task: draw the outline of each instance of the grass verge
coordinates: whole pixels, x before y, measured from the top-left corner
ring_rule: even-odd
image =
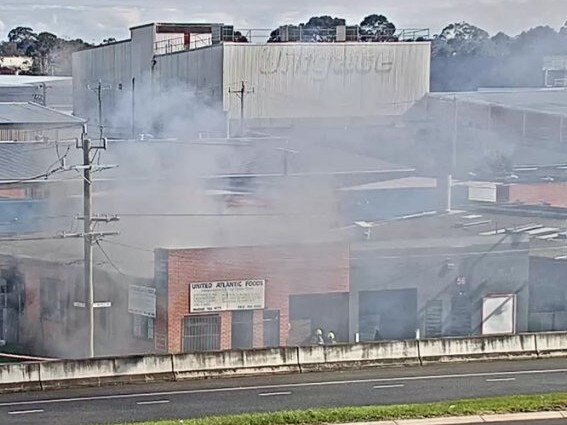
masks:
[[[326,408],[305,410],[225,416],[180,420],[168,420],[123,425],[269,425],[324,424],[358,422],[403,419],[414,419],[451,416],[457,416],[546,411],[567,410],[567,392],[541,395],[516,396],[476,399],[424,404],[419,404],[333,408]]]

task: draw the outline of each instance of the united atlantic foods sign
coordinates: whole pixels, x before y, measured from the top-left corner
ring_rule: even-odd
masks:
[[[245,310],[264,309],[265,305],[265,280],[239,280],[237,281],[224,281],[208,282],[190,283],[190,313],[240,310]]]

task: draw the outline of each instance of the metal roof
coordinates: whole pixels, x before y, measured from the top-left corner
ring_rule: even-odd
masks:
[[[36,85],[41,83],[45,83],[62,82],[72,81],[72,77],[65,77],[43,76],[33,76],[11,75],[0,75],[0,86],[21,86]]]
[[[0,102],[0,126],[5,125],[49,125],[53,124],[57,125],[74,126],[82,125],[85,121],[77,117],[70,115],[30,102]]]
[[[49,142],[0,142],[0,182],[26,179],[30,179],[47,173],[54,168],[60,166],[56,149],[57,143]],[[59,143],[58,148],[61,156],[67,154],[67,159],[76,163],[80,163],[80,159],[81,153],[75,148],[74,144],[70,145]],[[67,153],[67,146],[70,148]]]
[[[437,179],[428,177],[412,176],[376,182],[340,189],[344,191],[355,191],[378,190],[414,189],[431,189],[437,187]]]
[[[448,93],[430,93],[428,97],[445,100],[451,100],[455,99],[460,102],[467,102],[484,104],[537,113],[567,116],[567,89],[542,89],[518,89],[480,90],[476,92]]]

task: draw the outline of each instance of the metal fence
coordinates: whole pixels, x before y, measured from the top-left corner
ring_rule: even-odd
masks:
[[[292,42],[315,43],[354,42],[406,42],[430,40],[430,30],[417,28],[399,29],[392,33],[382,33],[370,34],[364,31],[358,26],[348,26],[341,30],[334,28],[306,28],[302,26],[284,26],[275,30],[267,29],[241,29],[223,31],[219,40],[213,40],[209,34],[193,34],[189,37],[179,37],[156,41],[154,45],[154,54],[159,55],[168,54],[205,47],[219,42],[238,42],[256,44],[261,44],[271,42]]]

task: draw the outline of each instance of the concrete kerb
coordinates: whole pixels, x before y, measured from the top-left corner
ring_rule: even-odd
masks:
[[[37,391],[42,389],[40,377],[40,363],[35,362],[33,363],[17,363],[0,365],[0,393],[7,393],[29,391]]]
[[[534,421],[561,419],[567,418],[567,412],[556,411],[554,412],[544,412],[522,413],[494,415],[477,415],[469,416],[447,417],[419,419],[394,420],[373,422],[336,424],[338,425],[449,425],[466,424],[489,423],[524,422],[528,423]]]

